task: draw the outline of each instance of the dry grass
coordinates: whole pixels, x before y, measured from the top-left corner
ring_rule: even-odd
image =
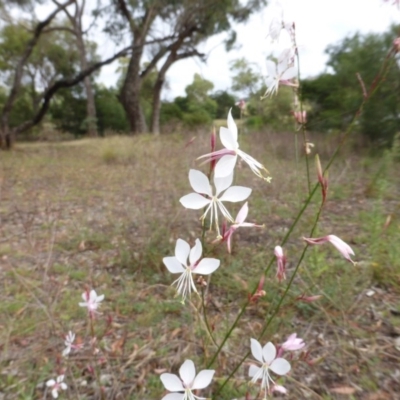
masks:
[[[181,208],[178,199],[191,191],[187,177],[189,168],[199,168],[195,157],[208,152],[208,136],[199,133],[193,143],[185,146],[191,137],[173,135],[157,138],[145,135],[134,138],[120,137],[53,144],[21,144],[11,153],[1,154],[0,169],[0,315],[0,399],[43,399],[45,393],[43,383],[62,368],[63,335],[71,329],[84,339],[87,334],[84,310],[77,306],[83,289],[93,287],[107,297],[96,326],[103,361],[97,367],[109,399],[160,399],[164,392],[158,376],[163,370],[175,371],[186,358],[192,358],[200,366],[212,357],[214,346],[204,333],[202,319],[194,311],[200,307],[196,298],[184,307],[174,297],[170,284],[173,279],[162,264],[162,257],[172,255],[177,237],[192,242],[201,235],[197,212]],[[309,249],[285,304],[261,341],[281,342],[294,330],[307,342],[311,360],[319,360],[313,367],[304,362],[298,363],[286,384],[290,391],[287,399],[399,399],[400,275],[399,177],[389,155],[377,160],[355,154],[348,145],[330,172],[330,193],[318,230],[321,235],[334,233],[350,243],[357,254],[358,266],[347,265],[329,246]],[[238,172],[235,183],[252,187],[249,220],[265,225],[265,229],[242,229],[237,232],[233,256],[228,256],[223,246],[207,246],[207,252],[221,259],[222,266],[212,277],[207,303],[214,339],[219,343],[269,262],[274,246],[279,243],[294,219],[305,198],[304,158],[300,155],[296,166],[292,134],[261,133],[244,136],[242,147],[267,166],[273,177],[271,185],[261,182],[243,166]],[[268,295],[249,307],[216,363],[215,390],[249,348],[249,337],[257,337],[283,289],[275,280],[271,270],[264,285]],[[97,398],[96,386],[86,368],[94,358],[87,350],[72,356],[67,376],[70,389],[66,396],[72,399]],[[309,234],[319,202],[318,194],[285,247],[289,258],[289,274],[296,264],[303,245],[301,237]],[[247,364],[242,366],[221,395],[220,400],[244,397],[247,389]],[[332,154],[339,137],[321,139],[316,136],[313,140],[323,162]],[[293,300],[303,293],[325,295],[318,303],[306,304]],[[207,232],[206,240],[209,244],[215,237]]]

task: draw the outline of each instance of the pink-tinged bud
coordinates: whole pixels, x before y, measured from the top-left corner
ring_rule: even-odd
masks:
[[[259,282],[256,292],[255,291],[254,295],[249,294],[249,301],[252,302],[257,302],[260,297],[264,297],[266,294],[267,293],[263,290],[264,280],[265,282],[265,277],[266,276],[262,275]]]
[[[212,154],[215,150],[216,146],[216,130],[214,125],[211,135],[211,152]],[[214,170],[217,160],[216,158],[211,158],[210,165],[210,173]]]
[[[222,224],[221,233],[222,237],[224,238],[226,234],[228,229],[227,228],[227,223],[225,219]]]
[[[271,388],[271,392],[278,392],[284,394],[288,393],[287,392],[286,388],[280,385],[278,385],[274,384]]]
[[[284,350],[293,351],[302,349],[305,345],[305,344],[303,340],[304,339],[298,338],[296,333],[293,333],[293,334],[289,336],[287,340],[282,344],[282,347]]]
[[[211,152],[214,152],[216,147],[216,130],[214,125],[213,130],[211,134]]]
[[[320,160],[318,154],[317,154],[315,158],[316,162],[317,173],[319,184],[320,182],[322,193],[322,204],[324,204],[326,200],[327,196],[328,186],[328,179],[323,174],[321,165]]]
[[[296,300],[304,302],[309,303],[316,301],[323,297],[322,295],[305,296],[304,294],[296,298]]]
[[[193,143],[196,138],[195,136],[193,137],[187,142],[186,143],[184,147],[186,148],[187,147]]]
[[[239,107],[239,108],[242,112],[244,111],[246,107],[246,103],[244,99],[241,99],[241,100],[235,103],[235,105]]]
[[[327,235],[327,236],[319,238],[303,238],[308,244],[313,245],[324,244],[322,243],[330,242],[343,256],[343,257],[354,265],[357,263],[351,259],[350,255],[355,255],[351,247],[341,239],[338,237],[334,235]]]
[[[276,246],[274,250],[274,253],[276,257],[277,261],[277,272],[276,276],[279,282],[281,282],[286,279],[286,273],[285,275],[286,267],[286,258],[283,252],[283,250],[281,246]]]
[[[293,115],[297,123],[300,125],[306,124],[307,120],[307,114],[306,110],[302,110],[304,111],[292,111],[292,115]]]

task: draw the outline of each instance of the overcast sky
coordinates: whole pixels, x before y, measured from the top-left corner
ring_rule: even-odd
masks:
[[[194,59],[183,60],[173,65],[167,75],[169,86],[163,97],[170,99],[183,94],[186,86],[191,83],[195,73],[199,73],[203,77],[213,82],[216,90],[221,89],[229,89],[231,81],[230,63],[234,60],[243,57],[254,64],[260,71],[265,72],[265,59],[271,54],[279,54],[280,50],[285,48],[288,41],[282,36],[279,43],[272,45],[268,34],[269,24],[272,17],[278,10],[277,3],[281,4],[284,11],[284,20],[289,21],[294,21],[296,25],[296,36],[300,54],[300,68],[302,77],[314,76],[324,71],[327,58],[324,51],[328,45],[336,43],[348,35],[358,32],[365,33],[385,31],[393,23],[400,24],[400,11],[396,5],[392,5],[393,0],[333,0],[269,0],[269,6],[259,13],[255,13],[247,24],[237,25],[237,48],[226,54],[223,43],[224,36],[213,37],[200,50],[208,55],[206,64]],[[118,76],[115,72],[119,64],[112,64],[102,68],[99,80],[107,86],[115,85]],[[114,43],[104,40],[99,45],[99,53],[103,56],[111,55],[116,48]]]

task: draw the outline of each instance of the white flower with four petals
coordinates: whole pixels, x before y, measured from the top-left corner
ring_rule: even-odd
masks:
[[[190,297],[191,289],[197,293],[197,290],[193,280],[193,274],[197,274],[208,275],[215,271],[220,266],[220,261],[214,258],[204,258],[200,261],[202,253],[202,245],[200,240],[196,238],[196,244],[191,250],[188,243],[182,239],[178,239],[176,243],[175,252],[175,256],[163,258],[164,264],[171,273],[179,273],[182,275],[175,281],[171,284],[177,286],[177,293],[181,295],[183,303],[188,294]]]
[[[267,71],[268,75],[266,79],[266,83],[267,89],[263,97],[264,98],[277,93],[280,85],[296,87],[299,85],[290,81],[291,79],[295,78],[297,74],[297,70],[293,65],[293,49],[285,49],[281,54],[278,59],[278,63],[271,60],[267,60],[266,63]]]
[[[251,339],[251,351],[255,359],[261,363],[261,367],[251,365],[249,371],[249,375],[252,379],[251,382],[254,383],[261,378],[261,388],[264,388],[266,392],[270,390],[270,382],[274,385],[276,384],[270,375],[270,371],[271,371],[280,376],[286,375],[291,369],[290,363],[286,360],[282,358],[276,358],[277,351],[274,345],[270,341],[262,348],[260,343],[256,339]]]
[[[208,177],[200,171],[191,169],[189,172],[189,180],[191,185],[195,192],[184,196],[180,200],[181,204],[186,208],[193,209],[207,208],[201,218],[203,222],[209,212],[210,212],[210,229],[214,221],[218,236],[221,237],[219,230],[218,213],[218,208],[228,221],[233,222],[234,221],[231,215],[222,202],[239,202],[245,200],[250,196],[252,189],[240,186],[231,186],[233,179],[233,173],[223,178],[214,178],[214,183],[216,190],[214,196]]]
[[[45,383],[48,388],[51,388],[51,393],[53,398],[58,398],[58,393],[60,390],[64,390],[63,391],[67,390],[67,384],[63,382],[64,378],[64,375],[60,375],[55,379],[57,380],[51,379]]]
[[[179,378],[176,374],[165,373],[160,376],[160,378],[164,386],[168,391],[173,392],[163,397],[162,400],[206,400],[205,398],[196,396],[193,394],[192,390],[197,390],[206,388],[210,384],[215,372],[214,370],[202,370],[196,375],[194,363],[190,360],[186,360],[179,369]],[[184,393],[177,393],[182,392]]]
[[[105,296],[103,295],[97,295],[96,291],[92,289],[90,292],[86,290],[82,295],[82,299],[85,301],[79,303],[79,306],[87,308],[89,313],[90,318],[94,318],[94,316],[97,312],[98,307],[99,307],[101,302],[103,301]]]
[[[270,177],[263,176],[263,172],[268,175],[268,172],[264,166],[252,157],[239,149],[238,136],[238,131],[237,126],[231,114],[231,109],[228,114],[227,123],[228,127],[220,127],[220,139],[225,148],[199,157],[198,159],[207,158],[209,159],[207,161],[219,160],[215,167],[214,173],[216,178],[221,178],[229,176],[233,173],[238,157],[239,157],[248,164],[252,171],[259,177],[270,181]]]

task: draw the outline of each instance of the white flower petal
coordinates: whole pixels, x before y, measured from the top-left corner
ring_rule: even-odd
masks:
[[[198,239],[196,239],[195,246],[191,249],[189,257],[190,265],[194,265],[201,257],[202,253],[202,245],[200,240]]]
[[[213,376],[215,372],[214,370],[203,370],[199,372],[199,373],[196,377],[193,383],[192,388],[193,390],[198,389],[202,389],[206,387],[211,383]]]
[[[63,382],[62,382],[60,386],[62,390],[67,390],[67,384]]]
[[[161,380],[165,388],[169,391],[184,391],[184,388],[182,382],[179,378],[179,377],[174,374],[168,373],[163,373],[160,377]]]
[[[261,368],[254,365],[250,365],[249,372],[249,377],[253,378],[253,377],[259,373],[259,371]]]
[[[163,397],[162,400],[183,400],[184,398],[184,394],[182,393],[170,393]]]
[[[225,127],[220,127],[220,139],[223,145],[226,149],[234,151],[239,147],[237,141],[237,136],[235,140],[234,135],[231,130]]]
[[[50,380],[46,382],[46,386],[48,387],[53,386],[57,383],[56,382],[54,379],[50,379]]]
[[[195,191],[196,192],[200,193],[205,194],[211,197],[212,195],[212,191],[210,183],[208,178],[205,174],[200,171],[191,169],[189,172],[189,180],[192,187]]]
[[[233,181],[233,173],[223,177],[215,177],[214,180],[214,184],[216,188],[216,196],[218,197],[220,193],[230,187]]]
[[[101,296],[97,296],[95,302],[98,303],[99,303],[104,300],[105,296],[106,295],[99,295]]]
[[[96,291],[92,289],[89,294],[89,301],[92,302],[96,301],[97,296]]]
[[[345,242],[341,239],[335,235],[328,235],[328,238],[331,243],[332,244],[344,255],[346,255],[346,253],[353,255],[355,255],[354,252],[350,246]]]
[[[189,194],[184,196],[180,198],[180,202],[185,208],[192,209],[200,209],[204,207],[210,203],[212,201],[197,193],[191,193]]]
[[[237,161],[237,155],[225,155],[218,161],[216,165],[214,170],[215,178],[222,178],[234,173],[233,172]]]
[[[229,188],[225,191],[225,193],[219,198],[221,202],[222,201],[237,202],[245,200],[249,197],[252,191],[252,189],[244,187],[238,186],[234,186]]]
[[[179,373],[182,380],[187,388],[191,388],[196,374],[195,367],[193,361],[189,360],[186,360],[182,365],[180,368]]]
[[[290,363],[286,360],[282,358],[277,358],[271,363],[270,368],[273,372],[279,375],[283,375],[287,374],[290,370],[291,368]]]
[[[263,363],[263,356],[261,344],[255,339],[251,339],[251,351],[254,358],[260,362]]]
[[[276,63],[271,60],[267,60],[266,63],[267,73],[269,77],[274,78],[276,75],[277,74]]]
[[[164,265],[166,266],[169,272],[174,273],[182,273],[186,270],[185,269],[180,262],[176,257],[164,257],[163,260]]]
[[[228,128],[231,132],[232,137],[235,142],[237,143],[238,139],[238,133],[237,126],[232,116],[232,112],[231,114],[232,109],[230,109],[228,114],[227,121]]]
[[[54,398],[58,398],[58,391],[55,387],[55,389],[53,389],[51,393],[52,393],[52,397]]]
[[[263,358],[266,363],[269,364],[275,359],[276,355],[276,349],[273,343],[269,342],[263,347],[262,352]]]
[[[206,275],[213,273],[220,265],[220,260],[213,258],[205,258],[200,261],[200,262],[194,269],[192,272],[197,274],[201,274]]]
[[[178,239],[176,243],[175,252],[175,256],[181,264],[185,266],[187,265],[187,261],[190,251],[190,245],[185,241],[181,239]]]
[[[247,218],[248,212],[248,202],[246,202],[242,207],[238,213],[236,218],[235,221],[236,224],[242,224],[245,220]]]
[[[286,69],[281,76],[280,80],[288,80],[293,78],[297,75],[297,71],[295,67],[291,67],[287,69]]]

